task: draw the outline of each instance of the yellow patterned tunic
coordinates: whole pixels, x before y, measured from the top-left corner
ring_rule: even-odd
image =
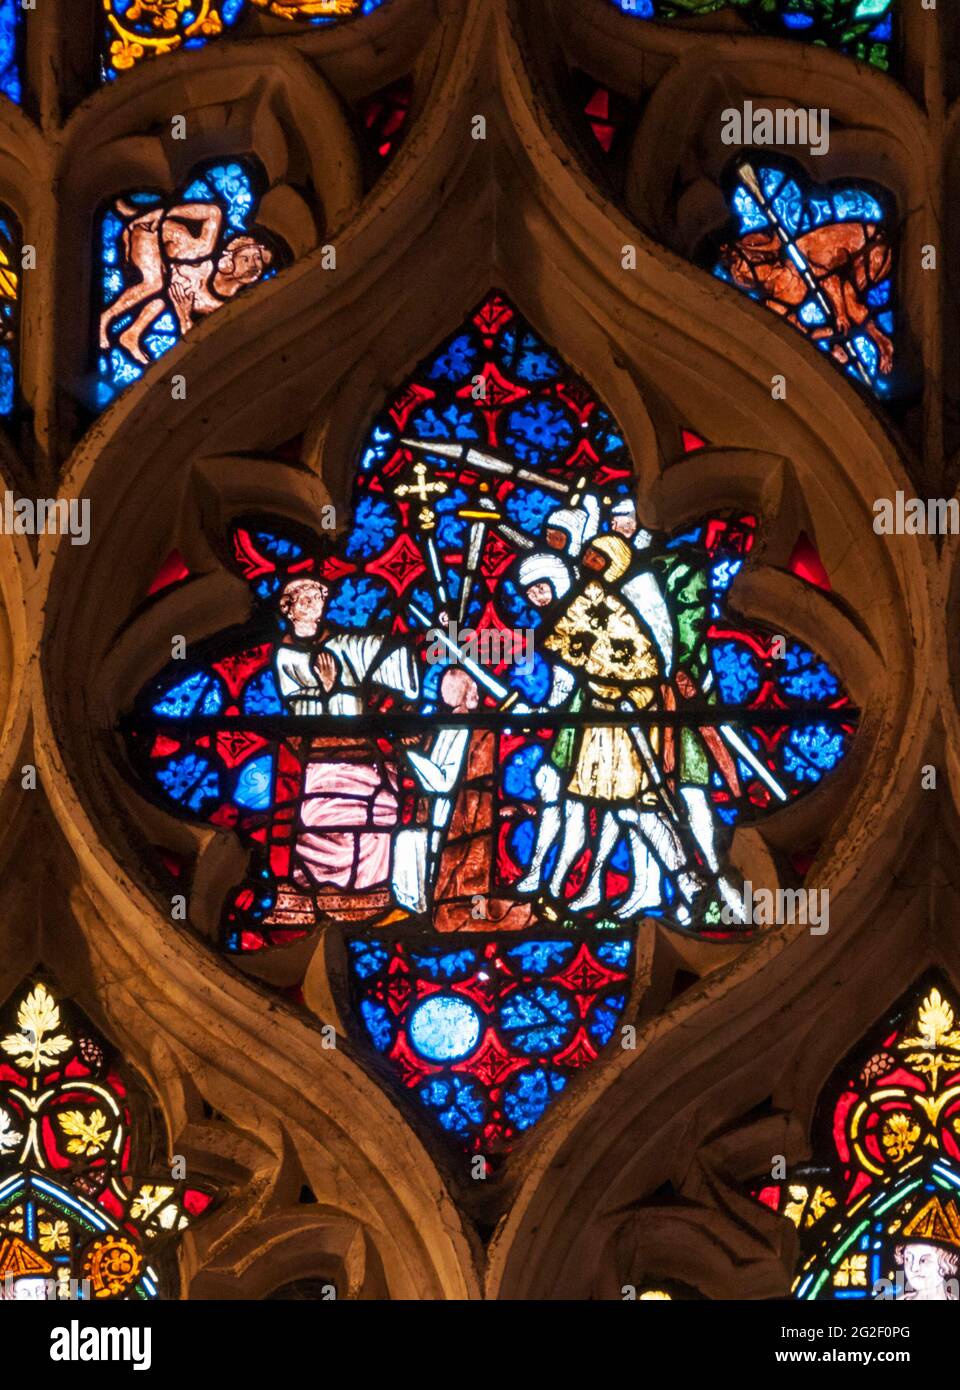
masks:
[[[593,709],[613,711],[624,701],[641,710],[653,702],[661,673],[656,648],[635,615],[599,581],[593,581],[566,608],[544,646],[558,653],[566,664],[583,670],[591,679],[587,683]],[[587,726],[580,739],[569,790],[571,795],[608,801],[635,801],[651,793],[651,780],[628,729],[621,727]],[[653,753],[658,750],[659,740],[655,729],[649,738]]]

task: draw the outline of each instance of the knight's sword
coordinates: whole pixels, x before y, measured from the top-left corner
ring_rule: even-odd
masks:
[[[787,794],[769,771],[756,756],[749,746],[736,732],[729,724],[719,725],[721,733],[729,744],[757,774],[781,801],[787,802]]]
[[[440,627],[433,625],[429,617],[415,604],[411,602],[408,606],[409,611],[429,630],[435,633],[438,639],[456,658],[471,675],[501,702],[514,694],[469,657],[465,655],[461,649]]]
[[[401,443],[406,447],[422,453],[458,460],[478,469],[502,475],[514,475],[518,480],[531,482],[567,497],[576,487],[544,474],[518,466],[512,461],[499,458],[492,454],[483,452],[461,444],[428,443],[421,440],[402,438]]]
[[[433,537],[428,535],[426,541],[429,557],[437,588],[442,610],[446,610],[448,606],[448,600],[444,578],[435,544]]]

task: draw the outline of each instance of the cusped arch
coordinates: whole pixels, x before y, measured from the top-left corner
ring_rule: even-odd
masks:
[[[302,483],[305,506],[343,495],[349,441],[358,439],[369,411],[370,368],[359,365],[369,334],[386,322],[385,351],[375,371],[386,379],[451,324],[450,283],[467,303],[494,281],[515,292],[521,306],[597,387],[624,424],[644,480],[659,474],[647,393],[656,398],[656,418],[686,419],[741,455],[742,470],[726,469],[728,496],[764,500],[758,460],[784,457],[798,479],[812,531],[866,646],[860,667],[878,673],[866,783],[870,799],[903,806],[930,706],[913,668],[918,645],[925,659],[931,636],[926,610],[931,549],[927,543],[881,545],[869,525],[872,501],[906,482],[893,443],[867,407],[810,354],[640,235],[572,165],[518,58],[506,5],[471,5],[417,137],[430,159],[397,163],[372,200],[344,230],[337,246],[343,273],[331,278],[314,251],[252,299],[227,309],[166,359],[198,383],[174,418],[162,381],[140,381],[77,449],[64,482],[64,496],[89,495],[105,536],[95,555],[48,536],[41,545],[41,584],[47,607],[43,694],[37,709],[38,744],[54,810],[78,859],[117,969],[132,970],[145,958],[158,993],[155,1021],[232,1072],[247,1039],[272,1052],[271,1069],[254,1083],[273,1107],[292,1107],[306,1127],[331,1126],[343,1166],[369,1181],[403,1233],[386,1262],[392,1287],[475,1290],[471,1245],[425,1152],[344,1047],[325,1056],[313,1029],[290,1013],[270,1018],[255,987],[236,978],[162,914],[128,869],[127,835],[120,806],[101,775],[113,714],[99,675],[152,574],[127,559],[133,549],[161,561],[171,510],[193,506],[194,490],[214,508],[208,480],[245,456],[252,503],[280,490],[269,455],[290,435],[306,430],[314,476]],[[541,1197],[562,1191],[552,1164],[591,1127],[606,1136],[624,1092],[635,1094],[650,1082],[650,1059],[619,1089],[620,1064],[567,1107],[528,1159],[516,1210],[500,1239],[521,1255]],[[868,900],[878,878],[871,864],[857,879],[857,860],[894,835],[892,808],[871,819],[863,808],[852,818],[835,874],[854,904]],[[710,986],[719,1002],[757,991],[754,977],[802,951],[801,933],[766,942]],[[457,1235],[431,1228],[437,1251],[428,1282],[417,1278],[409,1213],[437,1200]],[[489,84],[491,60],[504,98],[485,143],[464,162],[459,135]],[[199,633],[225,594],[214,580],[176,611]],[[880,579],[869,596],[860,587],[855,544],[863,545]],[[771,402],[769,375],[787,361],[792,389],[786,402]],[[79,688],[93,725],[79,729],[68,706]],[[346,393],[324,424],[315,411],[346,383]],[[637,247],[637,271],[626,276],[620,255],[627,240]],[[747,1023],[739,1012],[716,1025],[727,1039]],[[385,1155],[391,1141],[407,1157],[404,1174]],[[649,1027],[652,1044],[674,1025],[658,1021]],[[385,1195],[381,1169],[398,1185],[400,1197]],[[138,660],[129,647],[125,679]],[[670,1019],[687,1017],[688,1000]]]
[[[374,1247],[358,1225],[331,1211],[302,1208],[280,1212],[248,1228],[194,1279],[190,1292],[192,1298],[239,1298],[250,1300],[305,1297],[323,1301],[346,1299],[373,1299],[387,1296],[387,1288]]]
[[[191,1148],[189,1177],[170,1156],[170,1140],[183,1141],[157,1103],[160,1090],[120,1052],[53,974],[38,964],[20,981],[5,1002],[4,1070],[0,1106],[4,1136],[0,1206],[5,1214],[14,1200],[34,1208],[27,1222],[5,1225],[7,1257],[22,1235],[26,1243],[3,1272],[90,1281],[89,1298],[179,1296],[185,1231],[214,1207],[219,1191],[204,1173],[206,1154]],[[114,1003],[109,986],[90,998],[98,1017]],[[43,1215],[63,1218],[56,1240],[45,1239]],[[63,956],[64,975],[78,980],[84,966]],[[168,1064],[165,1083],[174,1079]]]

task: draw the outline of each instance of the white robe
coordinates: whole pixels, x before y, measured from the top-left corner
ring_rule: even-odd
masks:
[[[358,634],[337,634],[323,642],[322,651],[333,656],[337,667],[337,679],[330,693],[320,683],[314,664],[316,652],[311,648],[282,644],[277,648],[275,662],[280,693],[295,715],[327,714],[338,715],[358,715],[362,713],[362,702],[358,691],[363,682],[368,678],[413,700],[419,693],[419,675],[411,654],[406,648],[395,649],[378,663],[378,657],[386,639],[382,636],[365,637]]]
[[[305,767],[296,844],[297,867],[314,883],[364,891],[387,884],[390,876],[390,844],[398,821],[397,781],[388,768],[386,781],[379,762],[337,761],[335,744],[324,758],[311,758]],[[333,656],[338,673],[330,693],[323,688],[315,668],[316,649],[282,644],[276,649],[275,664],[280,693],[295,716],[331,715],[344,717],[344,738],[350,737],[349,719],[363,714],[362,686],[368,679],[411,700],[419,694],[419,673],[409,650],[400,647],[379,660],[385,637],[339,634],[324,640],[321,650]]]

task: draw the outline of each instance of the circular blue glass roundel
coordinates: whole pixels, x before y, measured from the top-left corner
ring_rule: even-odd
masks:
[[[409,1034],[412,1044],[423,1057],[436,1062],[451,1062],[467,1057],[475,1048],[480,1036],[481,1022],[476,1010],[464,999],[456,995],[442,994],[430,997],[414,1009],[409,1024]]]

